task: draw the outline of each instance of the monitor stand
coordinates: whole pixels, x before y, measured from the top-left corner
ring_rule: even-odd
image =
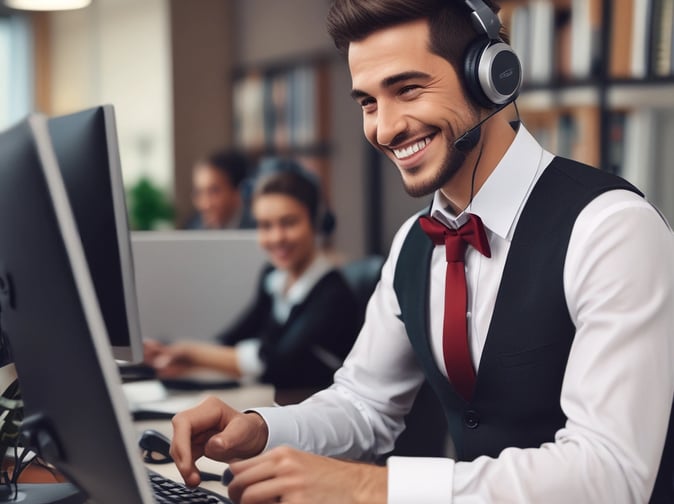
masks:
[[[65,482],[66,483],[23,483],[16,485],[8,484],[0,489],[0,503],[43,504],[83,504],[87,499],[85,494],[73,484]],[[21,435],[25,441],[25,445],[46,460],[56,465],[63,460],[63,452],[57,437],[47,417],[39,413],[24,418],[21,424]]]
[[[70,483],[22,483],[14,484],[0,484],[0,503],[41,504],[82,504],[86,501],[86,497],[77,487]],[[45,430],[45,419],[39,415],[28,422],[29,432],[33,442],[37,441],[40,448],[50,449],[53,455],[54,448],[58,446],[48,430]],[[11,301],[11,286],[8,276],[4,274],[4,269],[0,263],[0,335],[2,335],[2,305],[8,306]],[[8,339],[0,338],[4,344],[8,344]]]

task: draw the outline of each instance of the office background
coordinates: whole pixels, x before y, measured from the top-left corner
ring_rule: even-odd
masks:
[[[142,0],[94,0],[90,6],[80,10],[32,15],[32,43],[39,75],[30,76],[36,98],[34,108],[50,114],[62,114],[102,103],[112,103],[116,107],[121,154],[126,184],[131,185],[142,176],[148,176],[159,186],[175,196],[177,219],[189,212],[190,171],[193,161],[209,150],[232,142],[232,81],[237,69],[317,58],[326,59],[329,75],[329,198],[339,221],[332,243],[348,258],[360,257],[373,248],[367,244],[366,221],[367,147],[361,131],[360,111],[349,96],[350,80],[345,63],[337,54],[325,32],[324,21],[329,2],[312,0]],[[401,188],[394,168],[390,166],[391,177],[384,177],[382,192],[391,205],[391,212],[386,212],[383,235],[391,235],[403,217],[423,204],[406,196]]]
[[[193,160],[211,149],[241,141],[241,86],[260,77],[271,86],[298,70],[309,68],[320,93],[320,137],[308,146],[283,145],[276,152],[302,154],[323,176],[326,192],[339,222],[332,244],[349,259],[373,252],[385,252],[395,230],[404,218],[427,202],[408,197],[402,190],[396,168],[373,153],[362,137],[360,111],[349,97],[350,79],[345,62],[337,55],[323,27],[329,0],[94,0],[87,9],[20,16],[16,11],[0,11],[0,129],[31,110],[60,115],[103,103],[115,104],[125,182],[131,187],[144,177],[167,193],[175,207],[177,223],[189,213],[190,171]],[[521,55],[525,61],[525,91],[519,101],[525,120],[545,144],[556,150],[620,172],[632,179],[662,208],[670,220],[674,218],[672,154],[669,139],[674,137],[674,86],[671,59],[674,0],[520,0],[503,2],[506,25],[517,28],[517,47],[536,49],[535,53]],[[251,146],[256,156],[274,152],[267,147]],[[633,55],[628,63],[616,60],[620,53]],[[627,40],[627,48],[612,47]]]

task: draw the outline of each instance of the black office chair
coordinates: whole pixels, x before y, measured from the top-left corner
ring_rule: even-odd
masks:
[[[341,267],[341,271],[346,281],[354,292],[360,312],[360,318],[361,324],[364,319],[365,311],[367,304],[379,280],[380,275],[384,260],[382,256],[372,255],[361,259],[352,261],[345,264]]]
[[[446,418],[438,400],[429,384],[425,382],[416,397],[415,402],[411,410],[405,418],[406,428],[397,440],[394,450],[388,455],[441,457],[447,455],[448,439],[448,431]],[[384,260],[381,256],[372,255],[343,265],[341,269],[344,277],[355,293],[361,312],[361,320],[364,320],[367,303],[379,280],[380,275]]]

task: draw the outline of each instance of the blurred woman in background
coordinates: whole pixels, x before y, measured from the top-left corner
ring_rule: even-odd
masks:
[[[360,319],[356,298],[339,271],[320,251],[317,243],[319,222],[320,192],[317,182],[297,164],[288,160],[276,160],[276,168],[261,176],[255,185],[252,201],[252,212],[255,219],[259,243],[268,255],[270,263],[262,272],[254,301],[235,323],[217,336],[218,344],[185,341],[166,345],[153,341],[145,342],[145,362],[155,368],[159,378],[175,378],[197,369],[212,369],[245,381],[255,380],[274,385],[277,391],[277,402],[293,402],[332,383],[332,376],[352,347],[359,329]]]

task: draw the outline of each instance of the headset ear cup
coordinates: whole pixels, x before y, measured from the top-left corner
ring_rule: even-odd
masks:
[[[320,233],[326,237],[328,237],[332,235],[336,227],[336,215],[327,207],[320,219],[319,224],[319,229]]]
[[[490,100],[485,93],[483,84],[480,79],[480,62],[485,51],[490,45],[490,41],[484,37],[480,37],[471,43],[467,49],[464,58],[464,77],[467,90],[474,102],[483,107],[488,108],[493,108],[498,105]]]
[[[517,56],[509,45],[501,41],[491,41],[481,38],[468,47],[464,60],[464,73],[468,90],[476,103],[488,109],[505,105],[513,101],[517,98],[521,86],[522,76],[521,64]]]

